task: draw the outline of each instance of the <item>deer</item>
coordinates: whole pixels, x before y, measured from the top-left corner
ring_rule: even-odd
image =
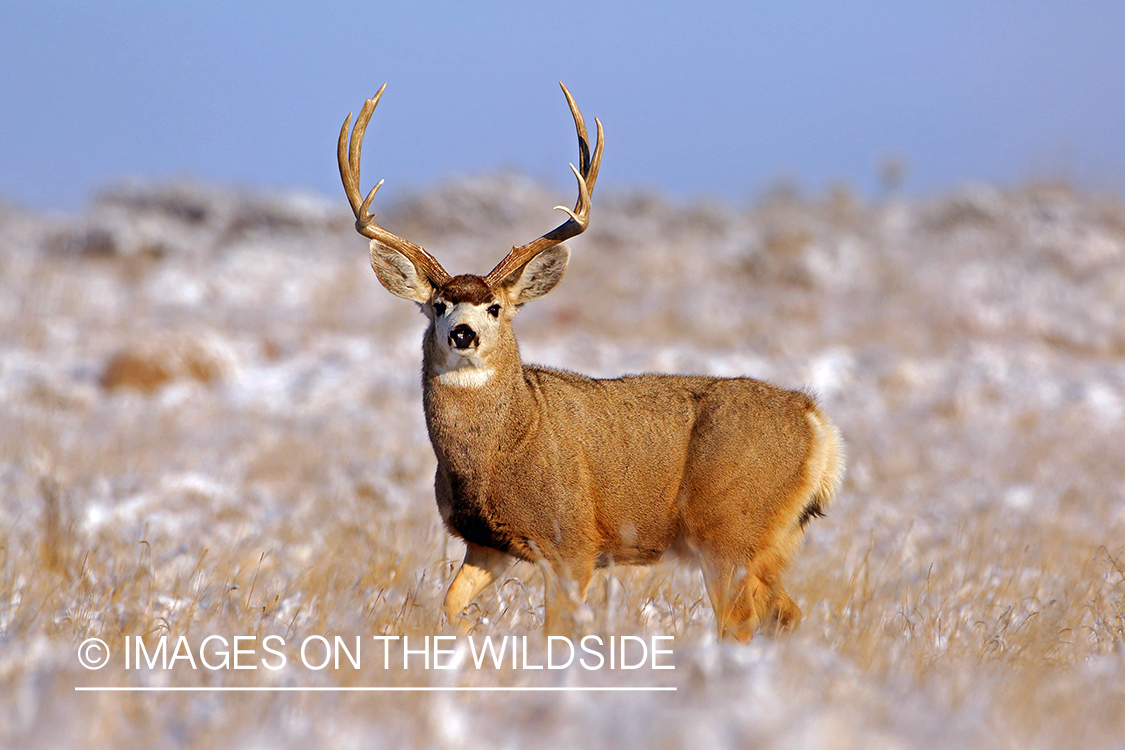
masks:
[[[364,104],[349,138],[351,114],[344,121],[338,140],[338,165],[358,233],[369,239],[371,265],[378,280],[388,292],[417,304],[428,321],[422,344],[422,400],[428,434],[437,462],[434,486],[438,511],[448,533],[464,541],[465,555],[443,598],[444,617],[468,630],[463,613],[477,596],[519,559],[541,567],[584,602],[595,570],[612,564],[643,565],[668,557],[699,564],[720,639],[748,640],[766,624],[781,630],[797,627],[802,612],[782,586],[781,573],[802,543],[810,520],[823,515],[839,490],[844,470],[844,448],[840,433],[807,390],[789,390],[749,377],[643,374],[601,379],[522,362],[512,322],[520,307],[551,292],[563,278],[571,253],[564,243],[587,229],[605,139],[600,119],[592,153],[584,120],[568,88],[560,82],[578,133],[579,167],[572,165],[579,197],[562,224],[527,244],[513,247],[487,275],[450,275],[429,252],[381,227],[369,209],[383,179],[363,198],[359,190],[363,135],[387,84]],[[561,605],[549,586],[543,625],[549,629]]]

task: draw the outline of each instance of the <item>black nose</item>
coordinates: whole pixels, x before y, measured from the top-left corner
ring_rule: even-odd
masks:
[[[451,344],[457,349],[467,349],[476,345],[478,340],[477,334],[472,328],[465,324],[459,324],[450,330],[449,339]]]

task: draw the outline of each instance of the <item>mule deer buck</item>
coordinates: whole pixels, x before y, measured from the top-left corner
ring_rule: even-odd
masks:
[[[611,563],[646,565],[669,553],[700,562],[720,635],[748,640],[761,625],[796,626],[801,611],[781,586],[780,573],[801,542],[809,519],[822,515],[841,483],[844,453],[838,431],[807,393],[782,389],[755,379],[645,374],[604,380],[522,363],[511,322],[519,307],[550,292],[562,279],[570,254],[563,242],[586,230],[603,147],[601,122],[592,154],[584,121],[566,86],[562,86],[577,129],[579,146],[578,201],[564,223],[526,245],[515,247],[485,276],[466,274],[453,277],[425,250],[379,226],[369,208],[382,180],[363,198],[360,192],[360,153],[365,130],[386,85],[362,107],[349,141],[350,113],[337,141],[339,168],[359,233],[369,238],[372,268],[387,291],[418,304],[429,321],[423,340],[423,402],[428,431],[437,462],[434,493],[446,528],[466,543],[466,556],[445,596],[443,608],[451,623],[515,558],[544,565],[584,599],[595,568]],[[548,592],[547,621],[558,602]]]

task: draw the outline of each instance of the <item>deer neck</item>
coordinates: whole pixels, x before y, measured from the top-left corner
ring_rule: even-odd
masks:
[[[498,345],[487,357],[472,365],[450,369],[437,345],[432,327],[427,333],[423,349],[423,400],[430,439],[440,464],[447,470],[463,475],[476,475],[510,445],[514,435],[522,434],[533,418],[533,396],[524,378],[518,347],[511,331],[505,331]]]

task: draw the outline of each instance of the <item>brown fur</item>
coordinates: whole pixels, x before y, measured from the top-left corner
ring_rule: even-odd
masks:
[[[442,299],[454,304],[467,303],[476,305],[485,304],[493,299],[494,294],[481,277],[467,274],[463,274],[455,277],[441,288]]]
[[[700,561],[721,635],[747,639],[767,620],[783,627],[797,625],[801,612],[781,586],[780,573],[802,540],[807,523],[826,509],[837,490],[843,470],[843,447],[838,433],[810,396],[747,378],[642,375],[603,380],[522,364],[510,322],[518,307],[551,291],[563,277],[570,253],[561,242],[586,230],[604,142],[600,121],[593,153],[577,105],[563,86],[579,139],[578,200],[565,223],[529,244],[515,247],[486,277],[463,275],[452,278],[429,253],[378,226],[359,190],[360,146],[365,128],[383,89],[365,104],[348,144],[349,115],[341,130],[337,151],[341,176],[361,234],[371,238],[371,263],[379,281],[392,293],[420,304],[430,320],[423,346],[423,398],[430,439],[438,461],[434,492],[446,528],[466,541],[466,558],[446,593],[444,608],[451,621],[516,558],[547,565],[557,579],[573,582],[583,598],[595,568],[610,563],[645,564],[673,551]]]
[[[780,584],[780,573],[802,539],[808,515],[823,512],[835,491],[843,466],[839,436],[807,393],[784,390],[758,380],[646,374],[601,381],[569,372],[521,364],[508,310],[497,346],[489,358],[496,375],[482,388],[443,387],[433,365],[439,342],[431,325],[424,342],[423,395],[429,433],[438,462],[435,486],[439,509],[448,529],[471,544],[469,558],[489,548],[523,560],[549,563],[557,573],[574,581],[583,596],[595,567],[610,563],[649,564],[672,550],[701,561],[721,633],[746,639],[767,619],[794,626],[801,614]],[[451,619],[469,603],[447,599]],[[434,296],[450,300],[454,293],[443,287]]]

